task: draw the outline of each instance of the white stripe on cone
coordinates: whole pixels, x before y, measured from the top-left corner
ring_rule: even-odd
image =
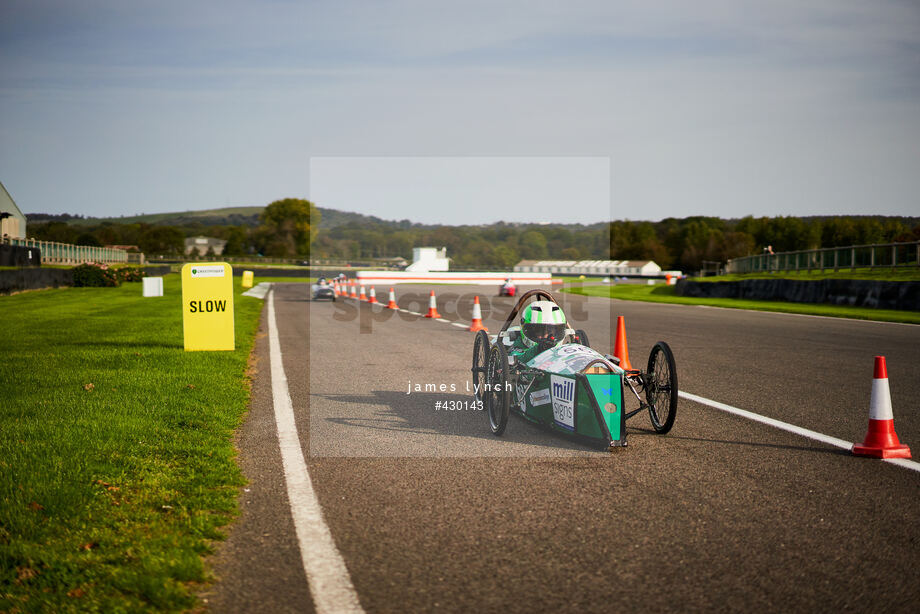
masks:
[[[874,378],[871,391],[870,402],[870,420],[893,420],[893,415],[888,378]]]

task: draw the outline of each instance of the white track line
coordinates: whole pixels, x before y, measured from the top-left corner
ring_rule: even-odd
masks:
[[[679,396],[688,400],[705,405],[782,430],[836,447],[847,450],[852,449],[853,443],[761,415],[679,390]],[[915,471],[920,472],[920,463],[905,459],[881,459],[887,462]]]
[[[461,328],[466,328],[468,327],[464,324],[459,322],[451,322],[450,321],[451,325]]]
[[[298,435],[286,377],[283,366],[273,301],[274,291],[268,294],[268,324],[273,402],[287,491],[303,564],[316,611],[321,614],[342,612],[359,613],[363,611],[344,562],[323,519],[322,511],[313,489]]]

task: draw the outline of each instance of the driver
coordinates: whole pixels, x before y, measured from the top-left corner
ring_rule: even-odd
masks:
[[[514,341],[511,348],[521,362],[528,362],[538,354],[563,343],[567,328],[566,318],[561,308],[554,301],[540,300],[530,304],[525,308],[521,317],[521,333]]]
[[[318,281],[318,285],[321,286],[326,286],[327,284],[328,283],[326,278],[324,277],[320,277]]]

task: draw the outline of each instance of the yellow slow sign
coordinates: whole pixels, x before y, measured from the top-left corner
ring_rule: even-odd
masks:
[[[254,281],[254,275],[253,271],[245,270],[242,274],[242,288],[252,288]]]
[[[235,350],[232,268],[228,263],[187,263],[181,269],[184,340],[185,351],[212,350]]]

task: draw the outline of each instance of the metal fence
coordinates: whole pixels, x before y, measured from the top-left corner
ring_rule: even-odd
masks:
[[[124,263],[128,261],[128,253],[122,249],[76,245],[22,238],[9,238],[5,241],[11,245],[40,250],[42,264],[79,264],[87,262],[106,263]]]
[[[852,269],[857,268],[880,268],[915,267],[920,266],[920,241],[912,242],[877,244],[785,252],[744,257],[727,260],[726,274],[739,273]]]

